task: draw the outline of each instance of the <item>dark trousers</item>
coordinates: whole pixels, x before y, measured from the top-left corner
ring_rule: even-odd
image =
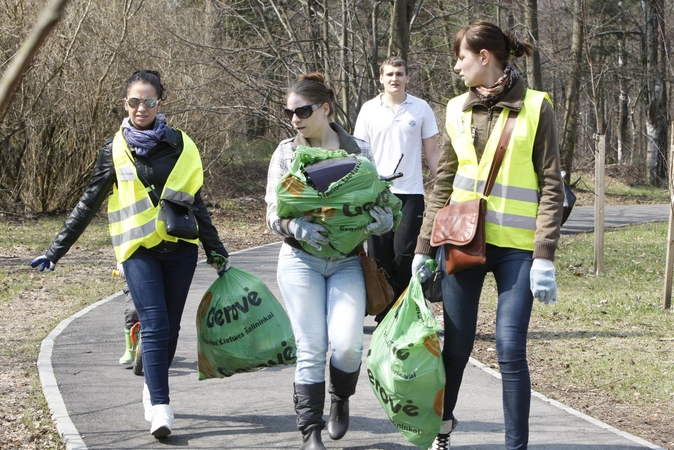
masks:
[[[411,267],[418,235],[423,221],[424,205],[424,195],[413,195],[395,194],[402,202],[402,217],[398,227],[395,231],[382,236],[373,236],[369,238],[367,244],[368,254],[374,257],[379,267],[386,272],[387,278],[393,289],[396,300],[407,287],[411,278]],[[386,310],[376,316],[375,320],[380,323],[390,308]]]
[[[530,377],[526,352],[527,336],[533,301],[529,278],[533,252],[487,245],[487,264],[467,269],[442,278],[445,338],[442,352],[446,375],[443,421],[454,417],[454,411],[465,367],[471,354],[476,333],[479,302],[486,272],[493,272],[498,292],[495,335],[497,356],[502,380],[502,393],[506,434],[505,438],[507,450],[523,450],[527,448],[529,432],[529,420],[531,393]]]
[[[141,324],[143,369],[153,405],[169,403],[169,391],[168,372],[176,350],[180,327],[181,318],[197,263],[198,249],[196,245],[181,241],[175,250],[164,252],[141,248],[123,263],[126,278]]]

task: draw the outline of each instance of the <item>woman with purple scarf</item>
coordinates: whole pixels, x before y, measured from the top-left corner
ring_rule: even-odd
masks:
[[[196,266],[198,253],[197,243],[201,241],[207,256],[207,261],[221,276],[229,267],[228,254],[213,224],[200,193],[203,181],[203,171],[197,147],[184,132],[167,126],[165,116],[157,112],[166,95],[158,72],[147,70],[134,72],[126,83],[124,107],[128,114],[115,136],[107,140],[100,152],[92,180],[47,252],[29,263],[35,268],[52,270],[84,231],[104,201],[108,198],[108,214],[111,236],[117,260],[122,266],[142,327],[142,353],[145,382],[142,399],[145,419],[151,423],[150,433],[157,438],[167,437],[172,431],[174,413],[170,405],[168,372],[176,350],[181,318]],[[160,199],[175,198],[191,205],[197,219],[198,239],[190,239],[171,236],[167,232],[160,214]]]

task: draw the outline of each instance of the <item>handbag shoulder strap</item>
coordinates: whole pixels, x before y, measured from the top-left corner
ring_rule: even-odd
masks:
[[[505,152],[509,142],[518,115],[518,111],[510,110],[503,130],[499,140],[497,149],[494,157],[483,193],[485,197],[489,196],[495,182],[496,177],[500,169],[501,164],[504,158]]]
[[[154,185],[149,183],[143,174],[139,166],[135,157],[126,149],[126,153],[129,158],[132,162],[136,168],[136,172],[138,177],[141,182],[146,188],[147,191],[153,199],[156,205],[160,201],[159,196]]]

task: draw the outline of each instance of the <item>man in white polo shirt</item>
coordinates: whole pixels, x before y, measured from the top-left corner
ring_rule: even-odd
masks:
[[[405,89],[410,79],[406,60],[392,55],[380,65],[380,81],[385,91],[363,104],[357,118],[354,135],[368,142],[372,148],[377,169],[380,175],[387,176],[399,171],[403,176],[394,180],[391,192],[402,200],[402,219],[396,231],[382,236],[374,236],[368,240],[368,253],[373,256],[384,270],[397,298],[401,295],[411,279],[411,266],[418,233],[422,224],[424,208],[424,192],[422,154],[425,158],[431,176],[435,178],[439,157],[439,151],[436,136],[439,132],[435,115],[427,102],[407,93]],[[375,317],[376,322],[381,322],[388,309]]]

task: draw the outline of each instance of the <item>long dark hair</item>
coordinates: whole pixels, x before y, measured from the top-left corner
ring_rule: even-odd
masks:
[[[529,56],[533,53],[534,47],[532,44],[519,41],[511,32],[504,32],[499,26],[487,21],[479,21],[461,29],[457,34],[453,43],[453,50],[456,56],[459,55],[461,44],[464,39],[467,47],[474,53],[479,53],[481,49],[489,50],[504,69],[512,56],[516,57],[520,57],[525,55]]]
[[[152,85],[155,89],[158,96],[158,100],[165,100],[166,96],[164,87],[161,82],[161,78],[159,72],[151,70],[141,70],[133,73],[127,81],[125,89],[125,94],[127,93],[132,85],[140,82],[145,83]]]
[[[287,90],[286,100],[289,95],[294,93],[307,99],[313,104],[319,104],[328,103],[330,109],[329,112],[329,116],[333,116],[334,110],[333,104],[334,102],[334,91],[325,84],[325,79],[323,74],[319,72],[311,72],[313,73],[302,74],[297,81]]]

